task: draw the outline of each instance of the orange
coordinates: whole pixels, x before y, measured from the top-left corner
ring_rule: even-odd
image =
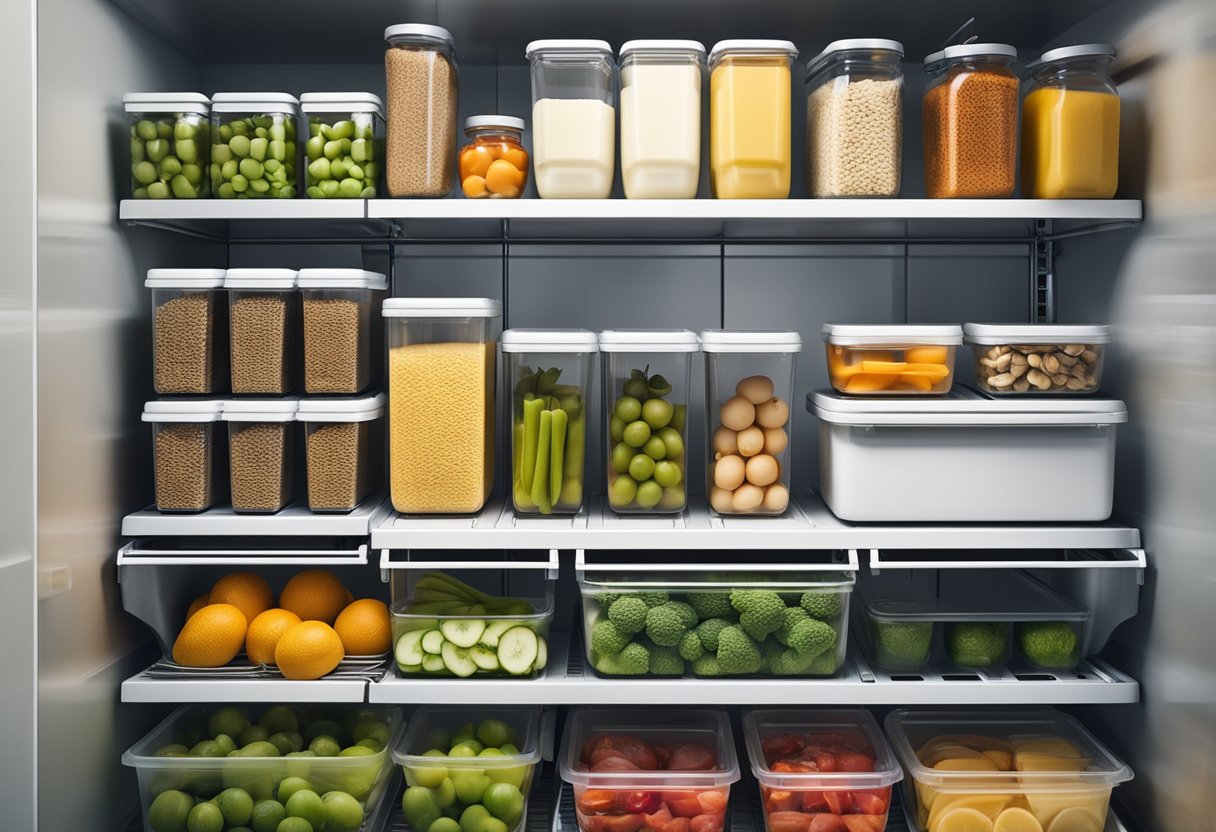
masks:
[[[331,625],[347,603],[348,591],[342,583],[330,570],[312,569],[297,574],[288,581],[280,596],[279,607],[295,613],[303,621],[321,621]]]
[[[287,630],[279,639],[275,649],[275,661],[284,677],[288,679],[305,680],[318,679],[334,670],[345,656],[342,641],[329,625],[319,621],[303,621]]]
[[[192,667],[218,667],[226,665],[234,659],[244,644],[247,627],[246,619],[240,609],[230,604],[209,604],[200,610],[186,622],[179,634],[173,648],[173,659],[179,664]]]
[[[275,664],[275,649],[278,641],[286,631],[302,621],[295,613],[277,608],[272,608],[260,614],[250,623],[246,637],[246,652],[250,662],[257,664]]]
[[[348,655],[373,655],[385,653],[390,649],[392,640],[391,624],[387,605],[376,599],[361,599],[348,605],[337,618],[334,627]]]
[[[198,611],[209,604],[209,593],[204,593],[193,600],[188,609],[186,616],[187,621]]]
[[[265,579],[258,575],[248,572],[236,572],[223,576],[215,583],[210,592],[209,603],[219,603],[230,604],[240,609],[248,622],[252,622],[258,615],[274,606],[273,592]]]

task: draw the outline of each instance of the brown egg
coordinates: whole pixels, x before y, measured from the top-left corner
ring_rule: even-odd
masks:
[[[774,398],[755,408],[755,419],[760,426],[766,428],[776,428],[783,427],[789,419],[789,406],[785,401],[778,398]]]
[[[755,375],[740,380],[736,386],[736,394],[745,398],[754,405],[759,405],[773,398],[774,392],[774,385],[771,379],[762,375]]]
[[[732,503],[734,512],[751,512],[760,506],[764,495],[764,490],[754,484],[743,484],[734,492]]]
[[[728,400],[721,408],[720,415],[722,424],[732,430],[739,431],[752,425],[756,416],[756,408],[750,401],[741,396],[735,396]]]
[[[768,428],[763,430],[764,438],[764,443],[763,452],[773,456],[777,456],[784,452],[788,445],[788,436],[784,429],[779,428]]]
[[[716,454],[723,455],[738,454],[737,436],[736,432],[724,426],[720,426],[714,431],[713,438],[713,449]]]
[[[710,505],[716,511],[724,514],[733,512],[733,496],[732,492],[715,486],[711,491],[710,496]]]
[[[778,478],[780,473],[778,464],[772,456],[765,454],[760,454],[748,460],[745,467],[745,475],[748,482],[758,486],[766,486],[775,482]]]
[[[737,488],[743,483],[745,476],[745,464],[743,459],[736,455],[725,455],[714,463],[714,484],[719,488],[731,491]]]
[[[753,425],[741,431],[737,434],[737,440],[738,452],[745,457],[750,457],[754,456],[762,451],[765,443],[764,432],[759,428]]]
[[[762,505],[765,510],[776,513],[784,511],[788,504],[789,498],[789,493],[787,488],[780,483],[773,483],[765,489]]]

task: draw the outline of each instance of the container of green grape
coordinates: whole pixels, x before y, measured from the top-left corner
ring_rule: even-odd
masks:
[[[124,109],[130,120],[131,197],[137,199],[190,199],[208,197],[210,192],[204,161],[209,145],[209,122],[210,100],[202,94],[186,92],[128,93],[123,96]]]
[[[217,93],[213,96],[211,115],[210,177],[214,196],[227,199],[264,198],[290,199],[297,195],[297,122],[299,118],[299,101],[289,94],[268,92],[242,92],[238,93]]]
[[[666,330],[606,330],[600,333],[599,346],[603,356],[603,373],[606,438],[606,494],[609,505],[617,513],[680,513],[686,506],[686,453],[692,355],[699,351],[699,337],[690,330],[670,329]]]
[[[306,195],[314,199],[337,198],[376,198],[379,190],[378,185],[383,154],[384,119],[381,98],[368,92],[313,92],[300,95],[301,108],[308,125],[309,135],[305,145],[304,168]]]

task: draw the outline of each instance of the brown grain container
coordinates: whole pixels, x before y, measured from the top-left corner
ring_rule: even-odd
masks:
[[[310,394],[356,394],[367,388],[373,376],[372,361],[380,356],[380,318],[371,314],[378,307],[388,286],[384,274],[355,269],[302,269],[298,274],[297,285],[301,292],[304,342],[304,390]]]
[[[283,399],[255,399],[231,400],[224,405],[223,419],[229,423],[229,442],[231,503],[234,512],[273,513],[285,507],[292,500],[292,458],[297,399]]]
[[[223,291],[225,269],[153,269],[148,271],[144,285],[151,290],[153,309],[153,387],[158,394],[206,395],[220,391],[227,386],[227,294]]]
[[[374,395],[352,398],[314,398],[301,400],[296,419],[304,423],[305,435],[308,505],[313,512],[348,512],[357,507],[373,490],[376,470],[374,466],[382,465],[382,457],[372,460],[372,449],[382,447],[381,436],[386,397],[382,392]]]
[[[296,389],[300,336],[299,311],[300,301],[296,286],[297,271],[291,269],[271,268],[242,268],[227,270],[225,286],[229,291],[231,385],[233,394],[283,395]]]
[[[448,194],[453,181],[457,135],[458,75],[452,35],[441,27],[423,24],[398,24],[385,28],[385,39],[388,45],[385,55],[386,84],[387,88],[386,181],[389,195],[393,197],[440,197]]]
[[[215,498],[214,475],[214,424],[221,419],[223,400],[155,400],[146,404],[141,419],[153,425],[153,453],[156,508],[163,512],[200,512],[212,507]]]

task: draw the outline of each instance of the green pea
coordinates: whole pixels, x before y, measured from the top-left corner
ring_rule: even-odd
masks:
[[[182,164],[175,156],[167,156],[158,164],[158,169],[162,178],[168,179],[181,173],[182,169]]]
[[[224,163],[221,167],[221,174],[223,179],[230,180],[238,173],[238,164],[237,160],[233,159]]]
[[[318,186],[309,186],[306,191],[309,197],[315,199],[324,198],[324,193]]]
[[[182,166],[181,176],[182,174],[190,184],[197,186],[202,183],[202,170],[198,165],[192,164],[186,164]]]
[[[169,139],[173,134],[173,128],[171,124],[166,121],[161,121],[156,123],[157,137],[163,139]]]
[[[157,173],[156,166],[147,161],[141,161],[132,165],[132,173],[133,179],[141,185],[148,185],[157,180]]]
[[[280,184],[287,184],[286,170],[282,168],[272,173],[267,174],[272,182]]]
[[[194,138],[197,132],[197,126],[188,120],[179,120],[174,127],[174,138],[180,141]]]
[[[143,141],[136,138],[131,138],[131,158],[133,163],[142,161],[145,157],[145,150]]]
[[[324,143],[324,156],[331,160],[338,158],[341,153],[341,142],[334,140]]]
[[[149,197],[153,199],[163,199],[170,197],[170,190],[168,185],[163,182],[157,181],[147,185],[147,192]]]
[[[196,162],[198,158],[197,146],[193,139],[181,139],[176,142],[175,147],[177,157],[183,162],[192,163]]]
[[[295,190],[294,186],[289,184],[282,187],[276,192],[275,196],[278,198],[285,198],[289,199],[295,197]]]
[[[222,167],[220,164],[213,162],[209,168],[209,175],[213,181],[223,179],[222,172]]]
[[[222,141],[226,143],[230,140],[233,135],[232,127],[226,124],[219,127],[219,135]]]
[[[146,119],[141,119],[136,123],[135,128],[136,135],[141,139],[145,141],[149,141],[158,138],[156,123]]]
[[[351,178],[345,178],[339,183],[340,193],[342,197],[350,198],[354,198],[358,196],[362,189],[362,184],[358,180]]]
[[[329,159],[325,158],[320,158],[311,162],[308,167],[308,172],[314,179],[321,180],[327,180],[331,178],[331,163]]]
[[[211,161],[222,164],[234,157],[228,144],[217,144],[211,147]]]
[[[368,150],[370,143],[363,139],[356,139],[351,146],[351,155],[354,161],[361,163],[369,160]]]
[[[136,199],[144,199],[148,198],[148,193],[147,188],[141,187],[134,190],[132,196]]]
[[[264,160],[263,167],[265,172],[272,175],[282,170],[283,166],[282,162],[272,158]]]
[[[251,141],[245,136],[236,135],[230,140],[229,145],[234,155],[241,158],[248,157],[250,153]]]
[[[236,174],[231,178],[230,183],[234,191],[241,193],[245,192],[249,186],[248,180],[242,175]]]
[[[174,196],[180,199],[197,197],[198,193],[194,185],[190,183],[186,177],[182,174],[178,174],[171,179],[170,186]]]
[[[169,141],[162,139],[152,139],[146,143],[145,147],[147,158],[154,162],[160,162],[169,152]]]
[[[257,127],[268,128],[272,126],[274,122],[273,116],[267,115],[259,115],[251,118],[250,120],[252,124]]]
[[[347,173],[348,177],[358,180],[362,180],[364,177],[364,171],[359,165],[348,162]]]
[[[250,156],[255,160],[259,162],[263,161],[266,157],[268,146],[268,141],[264,138],[256,138],[250,141]]]
[[[368,162],[362,166],[363,168],[366,179],[375,180],[377,179],[379,171],[379,164],[375,162]]]
[[[260,127],[254,128],[253,135],[256,137],[265,139],[267,136],[267,132],[266,128]]]
[[[317,137],[322,136],[324,131],[326,131],[326,126],[315,120],[312,120],[309,125],[309,131],[310,137]]]
[[[368,199],[376,197],[376,188],[370,186],[363,189],[362,193],[360,194],[361,198]]]
[[[244,135],[249,131],[250,127],[246,120],[239,119],[230,123],[232,135]]]
[[[343,138],[339,140],[341,147],[341,155],[349,155],[351,151],[352,143],[349,138]]]
[[[287,129],[285,125],[281,123],[277,123],[275,124],[267,124],[269,139],[276,141],[285,141],[287,137]]]
[[[221,198],[235,198],[236,194],[235,190],[229,182],[225,182],[217,187],[216,190],[217,195]]]
[[[330,174],[332,178],[340,180],[347,177],[348,165],[343,159],[335,159],[330,162]]]
[[[267,193],[270,189],[270,183],[264,179],[258,178],[256,179],[252,179],[249,183],[250,190],[256,193]]]
[[[306,155],[309,160],[314,160],[321,157],[323,154],[325,143],[324,139],[318,135],[310,138],[306,144]]]
[[[288,157],[288,147],[283,141],[273,140],[269,144],[269,153],[272,158],[280,162],[285,161]],[[294,158],[294,144],[290,152]]]
[[[331,128],[331,138],[340,139],[344,138],[349,139],[353,137],[355,133],[355,126],[353,122],[349,120],[342,120],[335,123]]]
[[[340,186],[338,181],[330,179],[319,182],[319,186],[326,198],[337,196]]]

